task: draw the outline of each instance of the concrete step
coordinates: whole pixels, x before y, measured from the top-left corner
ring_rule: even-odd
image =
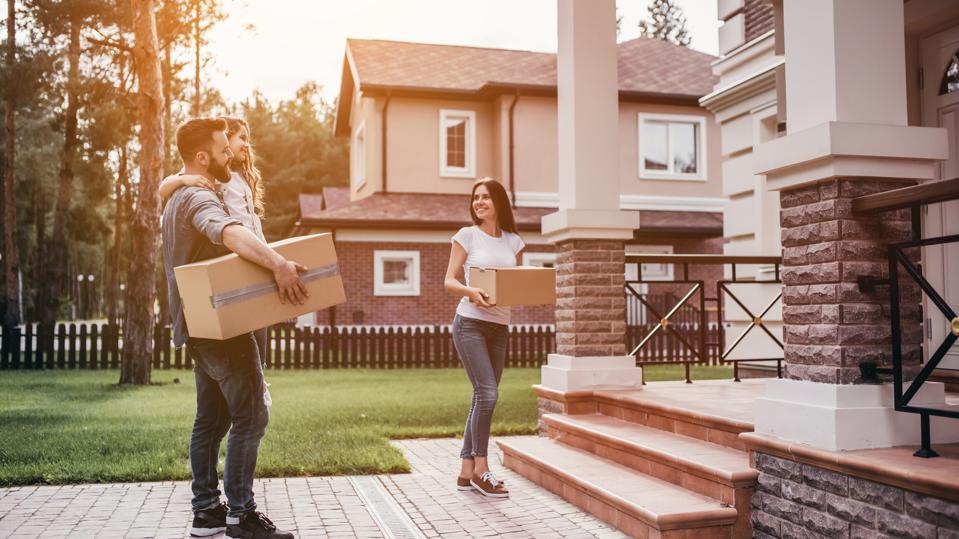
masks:
[[[497,441],[504,455],[504,465],[628,534],[635,537],[664,538],[732,538],[739,511],[715,499],[699,494],[580,449],[550,439],[532,437]]]
[[[735,529],[735,536],[748,536],[750,532],[749,514],[752,491],[759,473],[750,466],[746,452],[599,414],[573,415],[545,414],[542,418],[550,438],[634,469],[639,472],[671,483],[693,492],[704,495],[735,507],[739,514]]]
[[[751,407],[755,397],[749,396],[730,395],[729,399],[723,400],[725,387],[698,382],[698,387],[687,386],[673,394],[673,400],[663,397],[669,395],[664,390],[673,389],[665,383],[653,390],[648,389],[632,391],[598,390],[592,394],[599,413],[633,423],[706,441],[745,452],[745,445],[737,438],[740,433],[754,431],[751,415],[747,417],[739,408]],[[696,398],[697,392],[702,393],[701,398]],[[733,397],[744,402],[732,401]]]

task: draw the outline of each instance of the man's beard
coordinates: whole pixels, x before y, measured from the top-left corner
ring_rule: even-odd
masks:
[[[223,182],[229,181],[231,177],[231,172],[229,168],[229,161],[223,165],[212,159],[207,168],[207,172],[213,176],[217,180]]]

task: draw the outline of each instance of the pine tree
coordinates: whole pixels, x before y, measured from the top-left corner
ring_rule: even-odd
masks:
[[[681,8],[672,0],[654,0],[648,7],[648,19],[639,21],[639,27],[642,35],[653,38],[662,39],[683,46],[690,46],[691,36],[686,28],[686,18]]]

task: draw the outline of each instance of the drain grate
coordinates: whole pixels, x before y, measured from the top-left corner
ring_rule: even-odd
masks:
[[[388,539],[425,539],[425,535],[423,534],[375,476],[352,476],[349,480],[382,531]]]

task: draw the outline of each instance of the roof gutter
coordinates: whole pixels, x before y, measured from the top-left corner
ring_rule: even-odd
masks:
[[[391,92],[387,90],[386,97],[381,119],[381,130],[382,134],[381,149],[382,185],[382,193],[388,193],[388,180],[387,139],[388,121],[387,117],[391,96]]]
[[[515,208],[516,204],[515,181],[514,177],[515,173],[514,160],[514,110],[519,99],[520,95],[518,88],[509,109],[508,115],[509,133],[509,148],[508,152],[509,156],[509,187],[512,207]]]

